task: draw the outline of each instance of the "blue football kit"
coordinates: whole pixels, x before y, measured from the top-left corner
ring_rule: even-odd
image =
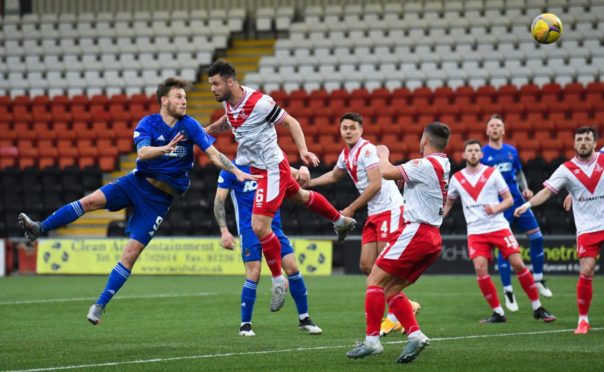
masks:
[[[236,215],[238,232],[241,238],[242,254],[242,258],[244,262],[255,261],[260,261],[262,257],[262,248],[260,242],[252,229],[251,221],[254,198],[257,187],[257,182],[249,180],[241,182],[237,180],[236,176],[229,172],[222,170],[218,179],[218,187],[230,190],[230,194]],[[271,228],[280,241],[282,246],[281,257],[294,252],[289,240],[282,230],[279,210],[273,218]],[[249,166],[241,166],[234,163],[239,169],[246,173],[250,173]]]
[[[187,114],[172,127],[165,124],[160,114],[153,114],[145,117],[139,122],[134,132],[134,142],[138,150],[145,146],[157,147],[167,145],[178,133],[183,133],[185,137],[172,152],[150,160],[137,159],[135,170],[128,174],[101,188],[107,200],[107,210],[116,211],[128,207],[134,207],[134,211],[128,223],[127,232],[131,238],[147,245],[167,213],[172,201],[172,196],[150,184],[145,178],[152,178],[166,183],[179,194],[184,194],[190,183],[189,172],[194,164],[194,145],[197,144],[204,152],[216,140],[206,133],[200,124]]]

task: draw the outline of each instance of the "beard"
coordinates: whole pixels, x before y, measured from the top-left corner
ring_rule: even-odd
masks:
[[[480,163],[480,159],[478,159],[474,161],[468,160],[466,160],[466,162],[468,165],[473,167],[479,164]]]
[[[179,120],[183,118],[184,116],[184,114],[182,114],[178,111],[176,107],[170,104],[168,104],[167,109],[168,114],[173,117]]]
[[[581,158],[589,158],[593,155],[594,151],[594,149],[588,149],[584,150],[575,150],[578,157]]]
[[[221,103],[225,101],[230,100],[231,96],[232,96],[231,92],[227,92],[225,95],[221,96],[216,96],[215,98],[217,102],[221,102]]]

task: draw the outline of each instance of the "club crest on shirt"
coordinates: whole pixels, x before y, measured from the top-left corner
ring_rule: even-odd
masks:
[[[247,119],[248,115],[243,111],[242,111],[239,116],[243,119]]]

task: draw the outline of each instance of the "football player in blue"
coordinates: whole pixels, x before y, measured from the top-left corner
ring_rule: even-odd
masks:
[[[503,138],[505,134],[505,127],[502,117],[495,113],[488,119],[486,132],[489,142],[483,148],[483,154],[482,163],[497,168],[503,176],[514,199],[514,205],[505,211],[504,215],[510,224],[514,224],[527,235],[530,243],[530,254],[534,280],[541,296],[552,297],[552,292],[546,285],[543,277],[544,249],[543,237],[533,212],[529,211],[519,217],[514,217],[513,211],[533,196],[533,192],[529,189],[516,148],[508,144],[503,143]],[[500,275],[504,289],[506,307],[513,312],[518,310],[518,305],[514,295],[511,283],[511,271],[510,266],[500,253],[498,259],[498,264]]]
[[[239,181],[234,175],[223,170],[219,176],[214,205],[214,215],[221,231],[221,245],[226,249],[233,250],[235,246],[235,241],[227,226],[226,219],[225,203],[230,193],[236,216],[238,232],[241,239],[242,257],[245,266],[246,276],[241,295],[241,320],[239,336],[255,336],[252,326],[252,315],[256,297],[256,289],[260,278],[262,254],[262,247],[252,228],[252,212],[257,182],[252,180]],[[281,255],[284,269],[286,273],[290,288],[290,292],[296,305],[299,317],[299,329],[307,332],[312,335],[320,335],[322,331],[311,319],[308,313],[307,290],[302,276],[297,265],[293,249],[290,242],[282,230],[279,210],[272,220],[272,229],[281,243]],[[307,167],[302,167],[299,171],[291,168],[293,177],[298,180],[302,178],[307,180],[310,176]],[[250,172],[249,166],[234,165],[246,174]]]
[[[84,197],[60,208],[42,222],[35,222],[24,213],[19,214],[18,221],[25,232],[25,237],[31,241],[36,240],[40,235],[73,222],[85,213],[103,208],[113,211],[134,207],[126,229],[129,237],[120,260],[115,266],[110,274],[105,288],[96,302],[90,308],[86,318],[94,325],[99,324],[103,312],[107,304],[127,280],[138,257],[152,238],[168,211],[174,196],[185,194],[190,182],[188,174],[192,167],[194,160],[194,144],[198,145],[209,157],[215,165],[232,173],[239,181],[256,180],[256,177],[243,172],[234,166],[227,157],[213,147],[214,138],[207,134],[198,121],[186,114],[186,93],[190,88],[190,82],[175,78],[169,78],[159,84],[156,94],[161,113],[148,115],[141,119],[136,128],[133,136],[138,155],[135,169],[130,173]]]

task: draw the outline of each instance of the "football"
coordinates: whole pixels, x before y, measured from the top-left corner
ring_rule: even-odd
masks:
[[[554,42],[559,39],[562,34],[563,30],[563,26],[561,20],[555,14],[549,13],[541,14],[534,19],[531,25],[531,32],[534,39],[540,43],[545,44],[549,44]]]

